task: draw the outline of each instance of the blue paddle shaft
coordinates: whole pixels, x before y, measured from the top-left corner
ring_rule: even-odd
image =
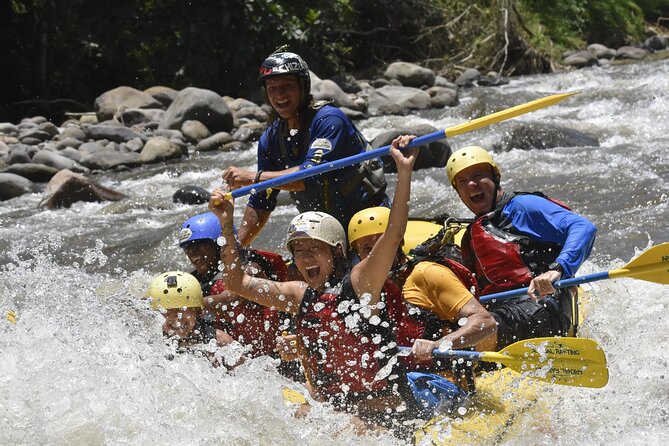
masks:
[[[609,271],[597,273],[578,277],[560,280],[553,283],[554,288],[558,289],[590,282],[608,279],[609,277]],[[513,297],[521,296],[527,294],[528,287],[518,289],[486,295],[480,298],[480,302],[487,302],[495,300],[501,300]]]
[[[313,176],[359,163],[367,160],[376,158],[389,154],[391,146],[389,145],[369,151],[364,152],[345,158],[328,162],[279,177],[240,188],[231,192],[233,198],[238,198],[245,195],[262,191],[274,187],[279,186]],[[445,130],[441,130],[436,132],[416,138],[409,143],[406,148],[410,148],[428,144],[435,141],[446,138]]]
[[[442,351],[438,349],[433,349],[432,355],[444,358],[459,359],[474,361],[480,360],[482,356],[482,352],[470,351],[454,350]],[[397,348],[401,351],[411,351],[411,347],[401,346]]]

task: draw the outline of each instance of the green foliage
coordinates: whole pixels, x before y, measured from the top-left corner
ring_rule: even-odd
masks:
[[[669,14],[669,0],[560,0],[310,0],[116,0],[112,2],[93,0],[11,0],[3,3],[0,44],[9,50],[8,58],[2,62],[8,67],[7,97],[0,105],[0,114],[22,99],[71,97],[92,107],[93,99],[104,91],[124,84],[141,89],[155,85],[165,85],[178,89],[188,86],[197,86],[233,96],[245,96],[257,90],[257,67],[268,54],[284,44],[304,57],[314,72],[326,77],[345,71],[368,77],[377,76],[387,63],[397,60],[415,61],[438,69],[443,66],[482,66],[487,69],[500,63],[500,15],[502,10],[519,10],[530,43],[541,48],[568,47],[584,41],[597,41],[610,45],[642,39],[642,17],[655,18],[659,14]]]

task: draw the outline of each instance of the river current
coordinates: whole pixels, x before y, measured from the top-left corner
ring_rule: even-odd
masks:
[[[42,194],[29,194],[0,204],[0,444],[48,445],[93,444],[204,444],[244,445],[401,444],[389,435],[358,437],[353,432],[348,417],[316,403],[309,419],[294,419],[282,400],[280,387],[292,384],[276,372],[270,358],[252,360],[232,371],[213,367],[200,355],[176,354],[174,346],[166,344],[161,333],[162,318],[140,299],[153,276],[166,270],[190,269],[177,243],[177,230],[185,219],[207,208],[172,203],[172,194],[184,185],[199,185],[210,190],[221,184],[220,171],[230,164],[255,168],[255,148],[243,152],[194,154],[184,162],[98,175],[95,180],[131,196],[118,203],[76,203],[71,209],[37,210]],[[556,124],[589,133],[600,139],[600,147],[576,147],[495,153],[506,190],[540,191],[562,200],[595,223],[599,230],[593,253],[578,275],[619,268],[647,248],[669,240],[669,61],[588,69],[567,73],[513,78],[507,86],[462,91],[458,107],[412,115],[371,118],[358,124],[367,138],[407,123],[427,123],[443,129],[476,117],[558,92],[582,92],[557,105],[514,119],[518,122]],[[548,386],[541,407],[522,414],[513,433],[501,441],[508,445],[664,444],[669,436],[669,287],[632,279],[616,279],[587,284],[581,335],[596,340],[606,352],[611,378],[603,389]],[[443,212],[462,217],[471,216],[447,182],[443,168],[415,172],[410,214],[423,217]],[[283,253],[283,232],[297,210],[284,199],[254,246]],[[513,124],[503,123],[450,139],[453,149],[473,144],[489,147],[501,140]],[[15,325],[4,318],[9,309],[16,313]],[[247,200],[239,199],[236,205],[240,215]],[[388,175],[392,191],[396,176]]]

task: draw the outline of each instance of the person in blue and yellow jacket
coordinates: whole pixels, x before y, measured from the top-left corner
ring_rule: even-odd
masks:
[[[322,164],[362,153],[372,148],[357,128],[339,108],[327,103],[315,103],[310,93],[311,83],[309,68],[306,63],[299,55],[289,52],[277,52],[270,55],[261,65],[258,81],[263,89],[265,100],[272,110],[269,123],[258,144],[258,166],[256,172],[232,166],[223,171],[223,180],[233,189],[276,178]],[[354,213],[367,207],[389,204],[385,191],[386,183],[381,162],[375,159],[294,182],[272,189],[251,194],[238,233],[239,242],[244,246],[248,246],[264,227],[276,205],[279,189],[289,191],[300,213],[314,211],[329,213],[345,227]]]
[[[486,304],[498,324],[498,331],[481,346],[483,350],[498,350],[518,340],[546,336],[566,336],[574,332],[577,319],[576,290],[572,288],[555,289],[552,283],[560,279],[572,277],[589,255],[595,240],[596,228],[589,220],[571,211],[566,205],[539,192],[505,192],[500,185],[501,175],[500,170],[490,154],[481,147],[469,146],[452,153],[446,167],[448,178],[463,202],[477,217],[469,226],[462,240],[462,255],[466,266],[475,273],[481,296],[528,286],[528,295]]]

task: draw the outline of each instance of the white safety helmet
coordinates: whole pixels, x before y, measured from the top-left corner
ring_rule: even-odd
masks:
[[[286,248],[292,253],[291,245],[293,241],[300,239],[315,239],[324,242],[333,247],[340,246],[344,257],[346,254],[346,236],[342,225],[333,217],[326,213],[321,212],[309,211],[294,217],[289,226],[287,234],[286,244]]]

